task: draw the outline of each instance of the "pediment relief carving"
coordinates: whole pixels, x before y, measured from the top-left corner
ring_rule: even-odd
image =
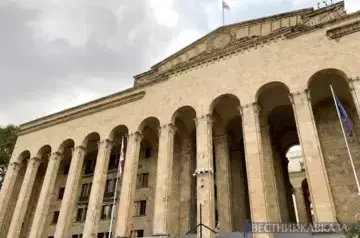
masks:
[[[279,39],[289,39],[298,37],[344,20],[355,16],[347,15],[343,10],[343,5],[339,4],[327,8],[314,11],[308,11],[304,12],[299,15],[286,18],[268,20],[246,25],[236,24],[219,28],[201,39],[165,60],[156,65],[147,73],[135,77],[135,86],[137,86],[159,81],[166,80],[172,74],[184,71],[194,66],[202,64],[214,60],[225,57],[232,54],[260,46],[271,42],[275,42]]]

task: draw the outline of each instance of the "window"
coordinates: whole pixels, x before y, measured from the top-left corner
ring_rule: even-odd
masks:
[[[111,219],[112,207],[114,206],[111,204],[107,204],[102,206],[101,217],[102,220],[107,220]]]
[[[66,188],[62,187],[59,189],[58,200],[62,200],[63,198],[64,193],[65,189]]]
[[[141,173],[143,174],[138,174],[137,177],[137,188],[147,188],[148,186],[148,181],[149,173]]]
[[[144,237],[144,230],[134,230],[132,231],[133,237]]]
[[[101,238],[108,238],[109,237],[109,232],[101,232],[103,233],[98,233],[98,236],[96,237]],[[111,238],[112,236],[113,235],[110,236]]]
[[[71,236],[73,237],[71,238],[82,238],[82,234],[75,234]]]
[[[81,222],[85,221],[87,209],[87,207],[81,207],[83,208],[78,208],[76,218],[76,222]]]
[[[134,205],[134,216],[142,216],[146,215],[146,200],[142,200],[140,201],[136,201]]]
[[[152,148],[150,147],[146,147],[145,150],[145,157],[144,155],[145,159],[147,159],[151,157]]]
[[[70,165],[68,164],[64,166],[64,170],[63,174],[66,175],[69,173]]]
[[[59,215],[59,211],[55,211],[53,215],[52,224],[56,224],[58,220]]]
[[[82,184],[82,188],[80,196],[80,201],[84,201],[88,199],[90,195],[92,184],[93,183],[89,183],[85,184]]]
[[[110,157],[109,164],[109,165],[108,169],[110,170],[119,168],[118,167],[118,166],[120,154],[112,154]]]
[[[301,171],[305,171],[304,162],[300,162],[300,165]]]
[[[104,196],[105,194],[105,197],[112,197],[114,195],[116,183],[116,179],[110,179],[106,181]]]

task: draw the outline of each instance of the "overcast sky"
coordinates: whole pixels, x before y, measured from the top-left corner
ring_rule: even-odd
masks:
[[[221,1],[217,0],[0,0],[0,7],[0,126],[10,123],[19,124],[131,87],[133,83],[133,76],[149,69],[152,65],[221,25],[222,20]],[[232,23],[306,7],[316,7],[317,0],[226,0],[231,9],[226,14],[226,23]],[[349,10],[360,9],[360,0],[345,0]]]

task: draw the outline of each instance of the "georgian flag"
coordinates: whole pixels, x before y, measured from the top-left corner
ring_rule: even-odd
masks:
[[[224,1],[222,1],[222,5],[224,10],[230,10],[230,8],[226,2]]]
[[[120,162],[119,171],[120,175],[122,174],[122,170],[124,166],[125,160],[125,150],[124,141],[124,137],[122,137],[122,141],[120,155]]]

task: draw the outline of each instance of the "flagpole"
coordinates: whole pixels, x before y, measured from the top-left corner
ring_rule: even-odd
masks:
[[[115,211],[114,206],[115,208],[117,194],[118,186],[118,181],[122,174],[121,161],[120,162],[121,158],[124,144],[124,137],[123,135],[122,140],[120,154],[119,160],[118,171],[117,175],[115,188],[113,202],[111,214],[111,219],[110,223],[109,232],[108,238],[111,238],[112,233],[112,229],[114,216]]]
[[[340,123],[343,135],[346,145],[349,157],[352,167],[352,168],[354,175],[357,186],[358,192],[359,197],[360,195],[360,188],[359,181],[357,176],[356,171],[353,160],[348,143],[345,132],[343,124],[341,120],[341,118],[339,110],[337,105],[336,102],[334,91],[332,87],[332,85],[330,85],[330,87],[337,112],[337,113]]]
[[[222,15],[223,27],[224,25],[224,3],[222,0]]]

